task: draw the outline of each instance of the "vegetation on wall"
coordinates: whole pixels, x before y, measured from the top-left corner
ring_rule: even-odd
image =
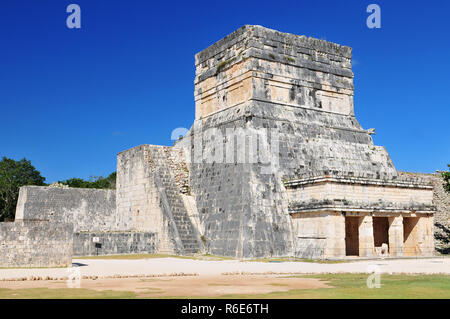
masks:
[[[442,176],[444,180],[444,182],[443,186],[446,192],[450,192],[450,163],[449,165],[448,163],[449,171],[445,172],[442,172]]]
[[[108,177],[98,176],[92,176],[89,180],[85,180],[80,178],[73,178],[57,182],[60,184],[66,185],[74,188],[85,188],[108,189],[116,189],[116,172],[112,172]]]

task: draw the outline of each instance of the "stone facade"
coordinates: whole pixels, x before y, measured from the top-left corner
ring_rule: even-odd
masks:
[[[443,185],[444,181],[440,172],[437,172],[433,174],[416,173],[406,172],[399,172],[400,176],[421,178],[427,180],[433,187],[433,202],[436,208],[434,216],[434,235],[436,251],[442,254],[446,254],[450,253],[450,193],[445,191]]]
[[[363,130],[354,115],[353,94],[353,74],[351,68],[351,48],[320,40],[279,32],[258,26],[244,26],[196,55],[196,74],[195,85],[196,119],[189,133],[174,146],[184,148],[190,165],[190,181],[191,191],[196,200],[207,248],[210,253],[244,258],[294,255],[300,257],[342,258],[348,255],[346,246],[351,246],[351,236],[358,243],[355,255],[366,257],[375,256],[380,253],[382,243],[390,247],[390,255],[401,256],[407,240],[398,229],[403,222],[399,217],[420,219],[414,232],[420,235],[413,242],[415,254],[425,256],[433,253],[433,245],[429,238],[434,210],[431,186],[422,180],[412,181],[400,178],[385,148],[374,144],[372,139],[373,129]],[[352,226],[356,234],[349,233]]]
[[[141,145],[117,154],[117,191],[58,189],[35,187],[22,187],[16,215],[17,219],[43,219],[74,226],[73,251],[75,255],[150,252],[183,254],[206,253],[243,258],[285,256],[309,258],[328,258],[392,256],[430,256],[434,253],[433,230],[436,197],[429,179],[398,174],[385,148],[374,144],[371,136],[376,130],[362,128],[354,115],[352,57],[351,48],[326,41],[284,33],[258,26],[244,26],[196,55],[195,100],[195,120],[189,132],[172,146]],[[98,252],[93,243],[94,236],[102,243],[102,250]]]
[[[70,250],[64,251],[68,254],[65,258],[70,260],[72,256],[77,256],[140,253],[152,253],[156,251],[157,234],[150,231],[144,231],[139,227],[117,214],[116,203],[116,190],[110,190],[30,186],[25,186],[20,189],[15,218],[18,225],[27,224],[31,221],[49,222],[49,225],[66,225],[71,228]],[[98,243],[94,242],[93,237],[97,237]],[[55,264],[49,263],[48,266]]]
[[[79,232],[74,234],[73,243],[73,256],[106,255],[113,255],[141,253],[152,253],[156,252],[156,248],[157,238],[155,233],[149,232],[143,232],[130,231],[126,232]],[[96,247],[93,239],[98,238],[99,247]]]
[[[157,251],[161,253],[170,253],[185,254],[201,252],[203,247],[200,236],[200,232],[194,211],[196,211],[193,199],[189,199],[188,170],[184,154],[181,150],[169,147],[149,145],[141,145],[130,150],[119,153],[117,163],[117,215],[126,223],[132,225],[136,230],[154,232],[158,235]]]
[[[71,225],[56,223],[52,223],[48,221],[20,221],[0,223],[0,267],[64,267],[72,265],[72,242],[73,230]]]
[[[52,187],[30,186],[25,186],[20,189],[15,218],[17,220],[50,220],[56,223],[72,224],[75,232],[94,230],[99,231],[108,231],[129,230],[132,228],[118,219],[115,212],[116,204],[116,192],[112,190]]]

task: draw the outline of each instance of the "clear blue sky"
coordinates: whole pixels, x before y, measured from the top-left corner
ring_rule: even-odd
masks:
[[[0,155],[18,159],[25,157],[51,182],[72,177],[87,178],[91,175],[107,175],[116,169],[116,153],[143,143],[171,145],[170,132],[177,127],[189,128],[194,118],[194,54],[245,24],[256,24],[286,32],[308,35],[353,47],[356,116],[364,128],[376,127],[375,143],[386,147],[398,170],[426,172],[445,169],[450,160],[450,21],[450,1],[365,1],[361,0],[345,1],[206,1],[70,0],[0,0]],[[82,11],[82,26],[80,30],[66,28],[66,6],[71,3],[79,4]],[[381,29],[368,29],[365,22],[368,15],[366,8],[372,2],[381,6]]]

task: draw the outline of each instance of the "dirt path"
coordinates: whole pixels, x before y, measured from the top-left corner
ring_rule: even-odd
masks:
[[[138,298],[171,296],[180,297],[186,296],[195,297],[213,297],[230,294],[261,294],[273,292],[287,291],[293,289],[305,289],[328,288],[327,284],[315,278],[289,278],[288,276],[266,275],[250,275],[246,276],[234,275],[220,276],[199,276],[177,277],[139,278],[125,278],[81,279],[81,288],[91,289],[99,291],[105,290],[124,291],[132,291],[136,293]],[[37,288],[48,288],[52,289],[63,288],[67,288],[66,282],[61,280],[53,281],[40,281],[0,281],[0,288],[18,289]]]
[[[375,268],[381,273],[428,274],[450,274],[450,258],[407,259],[389,260],[364,260],[341,263],[283,262],[257,262],[233,260],[226,260],[220,261],[171,258],[151,258],[149,259],[73,259],[74,265],[79,265],[78,269],[82,276],[112,277],[117,276],[158,276],[172,274],[196,274],[202,276],[218,276],[225,273],[238,274],[242,273],[253,274],[295,274],[344,273],[367,273]],[[6,280],[35,277],[60,279],[68,276],[74,269],[62,268],[43,268],[41,269],[0,269],[0,280]]]

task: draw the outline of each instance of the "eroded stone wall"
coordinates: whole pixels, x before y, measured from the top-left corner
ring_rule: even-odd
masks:
[[[73,229],[71,225],[46,221],[25,221],[17,220],[14,222],[8,222],[0,223],[0,267],[66,267],[71,265],[72,251],[72,243]]]
[[[189,155],[191,190],[196,199],[200,219],[205,228],[205,235],[208,251],[215,254],[242,257],[293,255],[297,248],[287,205],[288,201],[282,181],[302,174],[326,170],[335,171],[348,171],[357,174],[367,173],[379,178],[388,178],[398,175],[387,152],[383,147],[375,146],[369,133],[360,126],[353,113],[353,74],[351,70],[351,48],[324,41],[283,33],[258,26],[244,26],[196,55],[196,76],[195,83],[196,119],[190,131],[177,145],[186,149]],[[251,162],[247,143],[234,142],[233,130],[241,130],[246,139],[261,135],[261,142],[256,143],[257,155]],[[202,143],[196,143],[195,138],[202,138]],[[244,160],[238,159],[244,153]]]
[[[450,193],[446,192],[443,187],[443,179],[440,173],[426,174],[422,173],[400,172],[398,173],[402,176],[416,176],[427,180],[433,185],[433,202],[436,208],[436,211],[434,215],[434,234],[435,248],[438,253],[445,254],[450,253]]]
[[[118,154],[117,184],[117,215],[135,225],[135,229],[142,231],[150,231],[156,233],[157,237],[156,251],[167,253],[187,254],[201,251],[202,245],[198,227],[193,225],[191,217],[196,215],[192,210],[189,201],[185,201],[184,196],[189,196],[190,191],[188,182],[189,178],[188,166],[182,149],[162,146],[148,145],[142,145]]]
[[[19,196],[15,218],[17,220],[48,220],[56,223],[73,224],[74,232],[95,230],[100,231],[127,230],[131,229],[131,225],[124,223],[116,217],[116,195],[115,190],[85,189],[79,188],[69,188],[34,186],[25,186],[20,188]]]
[[[149,254],[157,252],[157,241],[156,234],[152,232],[143,232],[129,231],[127,232],[79,232],[74,234],[73,243],[73,256],[107,255],[128,254]],[[101,244],[98,249],[93,241],[94,238],[98,240],[97,244]]]

